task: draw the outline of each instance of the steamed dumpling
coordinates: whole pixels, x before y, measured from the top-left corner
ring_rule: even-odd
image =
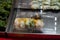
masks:
[[[43,27],[44,23],[43,25],[43,21],[39,20],[37,20],[36,25],[37,26]]]
[[[25,28],[25,26],[24,21],[20,21],[20,28]]]
[[[21,19],[23,18],[16,18],[14,22],[15,28],[19,29],[20,28],[25,28],[24,22],[25,21]]]
[[[16,29],[19,29],[20,27],[20,18],[16,18],[14,22],[14,25]]]
[[[45,25],[44,24],[42,20],[34,20],[34,21],[36,28],[41,28]]]
[[[28,25],[29,25],[30,19],[28,18],[26,18],[25,24]]]

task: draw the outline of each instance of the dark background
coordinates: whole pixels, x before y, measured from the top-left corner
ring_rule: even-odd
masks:
[[[10,11],[12,4],[12,0],[0,0],[0,31],[5,31],[5,29],[7,22],[10,12]]]

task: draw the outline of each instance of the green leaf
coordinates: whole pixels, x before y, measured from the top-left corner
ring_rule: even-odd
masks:
[[[4,27],[6,25],[5,22],[5,21],[0,20],[0,26]]]
[[[12,2],[12,0],[0,0],[0,26],[4,26],[3,27],[6,25],[7,21],[6,21],[9,15]]]

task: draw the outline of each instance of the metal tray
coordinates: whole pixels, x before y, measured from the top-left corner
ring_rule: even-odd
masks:
[[[20,16],[21,13],[26,12],[28,13],[28,16],[30,14],[32,15],[33,14],[34,15],[34,13],[36,13],[36,12],[39,13],[41,16],[42,16],[42,19],[43,19],[44,23],[45,24],[44,27],[41,29],[43,33],[42,34],[60,34],[60,29],[59,28],[60,28],[60,25],[59,24],[60,24],[60,13],[58,13],[56,14],[56,13],[52,13],[52,12],[42,12],[42,14],[40,14],[40,11],[32,11],[32,10],[23,11],[22,9],[21,10],[19,8],[16,8],[14,7],[15,6],[15,2],[17,1],[15,0],[15,2],[13,3],[13,7],[12,7],[11,13],[9,18],[9,21],[6,29],[6,32],[11,32],[11,33],[24,33],[16,30],[14,30],[14,27],[13,27],[14,21],[16,17],[22,17]],[[40,35],[41,33],[38,32]],[[26,32],[27,34],[28,32]],[[29,16],[30,17],[30,16]]]
[[[39,14],[41,15],[44,22],[44,27],[41,29],[43,33],[48,34],[54,34],[59,33],[60,28],[59,30],[60,26],[59,28],[60,24],[59,26],[60,20],[59,22],[60,19],[59,18],[60,16],[59,15],[60,13],[56,13],[58,14],[54,13],[54,14],[51,12],[42,12],[47,14]],[[13,23],[15,18],[24,17],[30,17],[30,15],[34,15],[34,13],[40,13],[40,11],[26,11],[18,9],[15,9],[15,11],[12,15],[12,16],[9,16],[13,19],[10,19],[10,22],[6,31],[9,32],[24,33],[31,33],[29,32],[20,32],[19,30],[15,30],[13,24],[15,23]],[[29,16],[23,15],[20,14],[24,13],[23,14],[25,13]],[[14,14],[15,15],[13,15],[13,14]],[[58,29],[57,30],[57,28],[58,28]],[[38,31],[38,33],[39,33],[39,32]]]

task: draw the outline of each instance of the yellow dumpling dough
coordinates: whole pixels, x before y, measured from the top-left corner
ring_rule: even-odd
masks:
[[[16,18],[14,22],[15,26],[15,28],[19,29],[20,28],[24,28],[25,26],[24,22],[24,18]]]
[[[33,21],[35,26],[37,27],[35,28],[42,28],[44,25],[43,21],[38,19],[39,20],[28,18],[16,18],[14,22],[15,27],[16,29],[25,28],[25,25],[29,25],[30,22]]]

